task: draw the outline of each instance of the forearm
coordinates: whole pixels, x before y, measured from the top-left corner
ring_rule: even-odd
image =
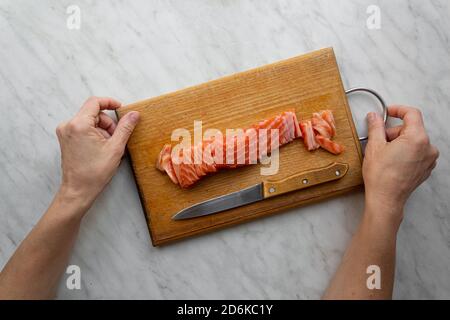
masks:
[[[429,177],[436,164],[439,153],[438,149],[431,144],[424,127],[422,114],[418,109],[402,106],[391,106],[386,110],[389,116],[403,120],[403,124],[398,126],[386,129],[384,119],[375,113],[369,113],[367,117],[368,123],[368,135],[369,139],[364,152],[363,175],[365,190],[365,211],[362,221],[347,250],[342,262],[324,295],[324,299],[387,299],[392,297],[395,263],[396,237],[403,215],[403,207],[409,196],[419,185]],[[381,288],[368,288],[368,280],[376,276],[377,270],[380,271]],[[375,266],[374,274],[367,274],[369,266]]]
[[[20,245],[0,274],[0,299],[44,299],[54,297],[58,281],[65,268],[78,232],[82,216],[88,210],[90,203],[74,195],[62,188],[55,197],[47,211],[30,233]]]
[[[84,104],[76,116],[69,121],[61,123],[56,130],[61,149],[62,186],[45,214],[18,248],[0,274],[0,299],[26,298],[35,299],[50,298],[54,296],[57,283],[65,268],[78,232],[82,218],[97,196],[111,179],[119,165],[127,142],[139,119],[139,113],[135,111],[128,112],[117,124],[102,110],[115,110],[121,106],[120,102],[110,98],[91,97]]]
[[[403,210],[400,208],[391,208],[387,207],[384,209],[378,205],[372,205],[370,200],[366,200],[366,208],[361,223],[350,244],[336,273],[323,297],[325,299],[391,299],[392,295],[395,267],[396,236],[400,222],[386,217],[391,215],[387,210]],[[367,279],[371,274],[367,274],[367,268],[372,265],[380,267],[381,289],[371,289],[367,288]]]

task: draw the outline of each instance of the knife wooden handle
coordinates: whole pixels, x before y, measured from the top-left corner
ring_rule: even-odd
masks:
[[[267,181],[263,182],[263,192],[264,198],[267,198],[306,188],[326,182],[341,179],[348,172],[349,165],[345,163],[339,163],[335,162],[327,166],[299,173],[277,181]]]

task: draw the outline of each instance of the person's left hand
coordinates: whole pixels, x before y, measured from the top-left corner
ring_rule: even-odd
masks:
[[[62,173],[62,181],[61,190],[86,204],[90,205],[114,175],[124,153],[126,144],[139,119],[139,113],[134,111],[127,114],[117,123],[101,110],[113,110],[121,107],[121,103],[111,98],[90,97],[84,104],[76,116],[69,121],[59,125],[56,130],[61,149]]]

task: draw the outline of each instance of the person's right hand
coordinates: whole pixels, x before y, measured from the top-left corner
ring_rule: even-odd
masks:
[[[392,218],[399,223],[403,217],[403,207],[410,194],[424,181],[428,178],[435,167],[439,152],[437,148],[431,144],[425,129],[421,112],[415,108],[403,106],[389,106],[387,115],[404,120],[402,125],[386,129],[382,118],[375,113],[369,113],[367,119],[369,140],[365,152],[365,157],[363,163],[363,174],[366,196],[366,203],[379,218]]]

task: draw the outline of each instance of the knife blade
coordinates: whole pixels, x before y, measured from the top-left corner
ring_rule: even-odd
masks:
[[[273,181],[268,180],[244,189],[214,198],[195,204],[180,211],[171,218],[174,220],[181,220],[199,217],[217,213],[280,195],[328,182],[340,179],[347,173],[349,166],[345,163],[334,162],[327,166],[295,174],[281,180]]]

